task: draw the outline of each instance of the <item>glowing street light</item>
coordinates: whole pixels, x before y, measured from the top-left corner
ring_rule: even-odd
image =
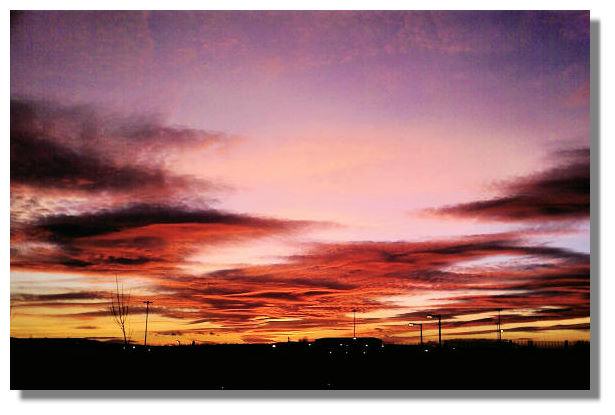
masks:
[[[441,314],[431,314],[426,316],[428,317],[426,318],[433,319],[437,318],[438,320],[438,329],[439,347],[443,346],[442,345],[441,328]]]
[[[423,346],[423,324],[421,323],[408,323],[408,326],[411,327],[415,326],[419,326],[420,330],[420,345]]]

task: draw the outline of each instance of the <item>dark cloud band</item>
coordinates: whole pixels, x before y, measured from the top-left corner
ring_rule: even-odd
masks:
[[[537,175],[520,179],[505,186],[503,195],[495,198],[448,206],[428,211],[438,215],[504,221],[531,221],[584,219],[589,217],[590,199],[590,163],[589,148],[570,151],[561,152],[556,155],[562,159],[557,167],[545,171]]]

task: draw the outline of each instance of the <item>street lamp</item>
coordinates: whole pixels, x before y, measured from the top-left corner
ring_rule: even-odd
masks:
[[[143,301],[144,304],[146,304],[146,313],[145,326],[144,343],[144,347],[147,347],[147,339],[148,323],[149,305],[153,303],[153,301],[148,301],[150,300],[146,301]]]
[[[411,327],[415,326],[419,326],[420,330],[420,345],[423,346],[423,324],[421,323],[408,323],[408,326]]]
[[[441,314],[431,314],[426,317],[430,319],[437,318],[438,320],[438,329],[439,347],[443,346],[442,345],[441,328]]]

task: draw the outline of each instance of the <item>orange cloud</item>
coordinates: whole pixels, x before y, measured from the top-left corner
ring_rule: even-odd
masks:
[[[572,324],[566,329],[581,330],[578,320],[589,317],[589,256],[562,249],[528,245],[516,234],[500,234],[427,242],[367,242],[316,245],[309,253],[293,257],[286,263],[217,271],[201,275],[155,272],[149,263],[115,266],[147,274],[151,293],[135,296],[136,305],[146,299],[155,299],[150,313],[182,322],[177,330],[187,335],[203,333],[202,324],[210,325],[209,331],[226,336],[233,334],[246,337],[281,338],[291,332],[294,336],[316,336],[337,331],[347,331],[352,310],[358,311],[364,332],[402,341],[408,321],[420,320],[430,313],[443,314],[448,329],[471,335],[489,332],[495,310],[502,309],[509,327],[540,321],[539,328],[516,331],[556,330],[540,325],[550,321],[555,325]],[[44,305],[50,308],[65,306],[80,298],[101,299],[100,293],[79,293],[13,298],[23,305]],[[104,301],[91,303],[86,310],[65,316],[76,319],[105,317]],[[163,226],[154,226],[148,229],[161,237],[182,234],[172,226],[166,236]],[[189,238],[209,238],[212,231],[190,225],[195,229]],[[506,260],[497,265],[480,265],[481,261],[495,260],[504,256]],[[174,261],[173,253],[161,250],[166,261]],[[128,240],[137,236],[130,231],[118,233]],[[100,242],[105,238],[97,237],[89,242]],[[462,266],[470,262],[478,263],[468,268]],[[143,311],[135,308],[132,313],[139,314]],[[138,228],[139,235],[146,230]]]

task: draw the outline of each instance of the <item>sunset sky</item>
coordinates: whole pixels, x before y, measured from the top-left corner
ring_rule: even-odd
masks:
[[[352,309],[357,309],[358,334],[397,343],[417,343],[418,331],[407,323],[424,322],[426,340],[437,340],[437,327],[426,315],[443,314],[443,338],[496,338],[494,318],[500,308],[505,339],[589,340],[589,12],[28,12],[11,14],[11,335],[19,337],[84,337],[107,340],[122,336],[107,312],[117,277],[132,299],[130,325],[134,342],[143,342],[144,300],[151,300],[148,343],[201,342],[260,342],[352,335]]]

